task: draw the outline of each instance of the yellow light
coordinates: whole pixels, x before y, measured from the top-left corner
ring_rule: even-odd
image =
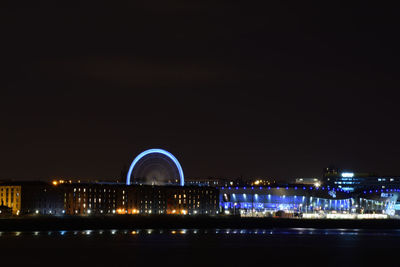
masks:
[[[173,234],[176,234],[176,231],[174,230],[170,232]]]
[[[55,186],[59,185],[58,184],[58,182],[54,180],[53,182],[52,180],[52,184]]]
[[[138,214],[139,212],[140,211],[136,209],[132,209],[130,213],[133,214]]]
[[[134,235],[138,233],[135,231],[130,232]]]
[[[124,214],[127,212],[123,209],[118,209],[116,210],[117,214]]]

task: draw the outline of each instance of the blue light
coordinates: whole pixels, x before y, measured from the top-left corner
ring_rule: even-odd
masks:
[[[276,188],[279,189],[279,187]]]
[[[297,190],[297,187],[295,187],[295,190]]]
[[[154,153],[162,154],[170,158],[175,164],[178,169],[180,178],[180,185],[183,186],[184,184],[184,176],[182,168],[178,160],[169,152],[165,150],[161,149],[150,149],[141,153],[135,158],[130,167],[127,175],[127,179],[126,184],[129,185],[131,184],[131,177],[133,170],[135,166],[138,162],[141,159],[145,156],[151,154],[156,154]]]
[[[255,187],[251,187],[252,191],[254,188]]]
[[[307,188],[303,187],[303,191],[304,190]]]
[[[243,187],[243,189],[246,189],[246,187]]]
[[[289,187],[286,187],[286,191],[288,188]]]

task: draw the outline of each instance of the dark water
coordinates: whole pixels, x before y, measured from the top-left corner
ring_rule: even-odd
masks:
[[[162,230],[146,229],[79,231],[26,232],[0,232],[0,266],[185,266],[245,266],[249,265],[266,266],[364,266],[381,265],[400,266],[400,230],[384,230],[380,231],[332,229],[327,230],[303,228],[289,229],[255,229],[251,230],[235,229],[222,229],[202,230],[190,229]]]

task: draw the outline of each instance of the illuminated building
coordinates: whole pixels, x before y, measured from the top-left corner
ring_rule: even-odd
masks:
[[[400,205],[396,204],[400,194],[400,188],[375,189],[375,190],[370,189],[359,192],[350,192],[337,187],[327,187],[323,186],[319,187],[311,186],[291,185],[280,187],[276,186],[272,187],[224,187],[220,188],[220,201],[221,211],[226,214],[237,214],[243,216],[273,216],[278,212],[283,212],[292,216],[307,217],[326,218],[335,217],[339,218],[347,216],[352,219],[351,214],[379,214],[392,215],[397,214],[400,210]]]
[[[85,184],[81,183],[75,183],[69,184],[62,185],[64,196],[65,213],[69,215],[79,215],[114,214],[121,210],[124,210],[126,194],[125,185],[110,183],[89,183]]]
[[[340,189],[330,189],[323,187],[319,188],[310,186],[295,186],[273,187],[224,187],[220,188],[220,201],[222,211],[226,214],[239,214],[245,216],[271,216],[280,210],[298,216],[301,214],[318,212],[323,211],[350,211],[353,201],[350,194]]]
[[[370,189],[376,189],[395,188],[393,187],[400,188],[400,176],[380,176],[373,174],[365,173],[343,172],[337,172],[335,173],[325,173],[324,175],[323,184],[326,186],[342,188],[347,191],[356,192],[361,190]]]
[[[202,214],[213,215],[217,214],[219,209],[219,191],[215,188],[211,187],[191,186],[187,186],[183,187],[179,186],[132,186],[128,187],[128,193],[127,210],[129,214],[167,214],[198,215]]]
[[[63,202],[62,193],[57,186],[53,186],[51,183],[39,182],[12,182],[0,184],[0,197],[3,193],[4,204],[11,205],[14,215],[25,214],[35,214],[58,215],[62,215],[64,207]]]
[[[80,183],[63,185],[65,213],[69,215],[134,214],[176,214],[187,215],[205,214],[212,215],[217,214],[219,207],[219,192],[216,188],[208,187],[154,186],[146,185],[133,185],[127,186],[123,184],[104,183],[81,184]]]
[[[10,208],[13,215],[17,215],[20,213],[21,207],[21,186],[17,185],[1,185],[0,183],[0,206],[2,206]]]

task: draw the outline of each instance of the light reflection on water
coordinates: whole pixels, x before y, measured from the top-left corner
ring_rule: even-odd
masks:
[[[304,235],[308,236],[312,235],[316,236],[321,235],[360,236],[376,236],[380,235],[387,236],[400,237],[400,230],[375,230],[353,229],[327,229],[305,228],[284,228],[280,229],[128,229],[119,230],[115,229],[108,230],[104,229],[98,230],[85,230],[81,231],[71,230],[49,231],[28,231],[0,232],[0,238],[7,237],[34,236],[77,236],[94,236],[98,235],[123,236],[143,236],[158,235],[179,236],[186,236],[202,234],[222,236],[238,235],[255,235],[259,236],[278,235]]]

